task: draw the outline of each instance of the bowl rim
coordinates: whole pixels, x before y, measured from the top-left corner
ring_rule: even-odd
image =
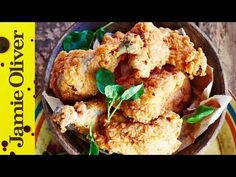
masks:
[[[210,45],[211,46],[213,51],[218,58],[219,66],[220,69],[222,73],[224,84],[224,88],[223,94],[226,94],[227,86],[226,80],[226,76],[224,70],[222,69],[222,65],[221,58],[218,53],[215,46],[214,45],[210,39],[198,26],[191,22],[190,22],[193,27],[201,34]],[[204,153],[212,142],[213,142],[219,133],[223,125],[225,118],[226,113],[226,109],[225,109],[220,116],[218,125],[208,141],[207,142],[205,146],[196,153],[196,155],[199,155]]]
[[[53,64],[56,57],[58,53],[61,49],[64,38],[71,32],[75,31],[77,28],[90,23],[97,23],[95,22],[74,22],[64,33],[60,38],[54,48],[51,50],[49,59],[47,60],[46,67],[43,74],[42,86],[42,91],[47,91],[49,82],[46,87],[45,82],[46,81],[50,81],[50,74],[51,70],[50,69]],[[60,131],[57,131],[58,127],[52,121],[48,115],[49,115],[49,111],[45,108],[49,106],[43,96],[42,98],[43,110],[47,112],[46,113],[45,116],[53,135],[59,142],[63,147],[69,154],[75,155],[82,154],[76,148],[71,145],[69,145],[64,142],[68,142],[68,141],[64,135],[62,135]],[[225,74],[222,68],[222,63],[220,58],[217,52],[215,47],[207,35],[196,25],[192,22],[181,22],[179,23],[184,23],[189,25],[195,29],[206,41],[211,47],[214,54],[218,59],[217,61],[219,64],[219,68],[222,73],[223,80],[224,84],[223,89],[223,94],[226,94],[226,90],[227,86],[226,81]],[[218,121],[219,121],[214,131],[207,142],[206,142],[205,146],[200,149],[194,153],[192,154],[196,154],[196,155],[204,153],[204,152],[212,141],[215,139],[223,125],[224,120],[226,112],[226,108],[218,119],[212,124],[215,124],[217,120]],[[106,24],[108,22],[98,22],[99,24],[102,23]],[[184,150],[189,147],[186,147],[186,148],[180,151],[180,152]],[[178,155],[179,151],[177,154]]]

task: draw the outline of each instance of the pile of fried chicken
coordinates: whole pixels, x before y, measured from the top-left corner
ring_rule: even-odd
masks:
[[[181,117],[183,110],[187,108],[191,102],[193,96],[190,81],[196,76],[200,77],[206,75],[207,59],[201,48],[195,49],[193,44],[187,35],[181,35],[175,30],[171,30],[167,28],[158,28],[150,22],[138,22],[130,31],[125,34],[119,31],[111,35],[105,34],[103,41],[95,50],[73,50],[68,53],[64,51],[60,52],[55,60],[51,74],[50,87],[55,95],[65,103],[75,103],[74,106],[68,105],[63,106],[58,113],[54,115],[53,119],[60,127],[62,133],[66,132],[68,125],[73,124],[80,133],[87,136],[91,119],[93,119],[95,123],[92,130],[95,141],[100,149],[110,153],[129,154],[172,154],[176,152],[182,143],[178,139],[180,134],[182,125],[182,121]],[[144,84],[144,93],[139,99],[132,101],[124,101],[109,123],[107,119],[105,97],[101,95],[97,89],[95,76],[96,72],[99,68],[104,68],[109,70],[115,74],[116,82],[121,85],[126,89],[141,82]]]

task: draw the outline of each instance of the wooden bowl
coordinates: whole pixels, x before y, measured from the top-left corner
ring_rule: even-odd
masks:
[[[171,29],[175,29],[184,28],[185,31],[195,45],[196,48],[199,47],[203,48],[203,50],[208,59],[208,64],[214,68],[214,78],[213,87],[211,95],[220,94],[225,94],[226,86],[224,76],[219,58],[214,47],[208,38],[198,27],[191,23],[183,22],[152,22],[158,27],[167,27]],[[61,133],[58,126],[51,120],[52,112],[49,106],[43,97],[43,106],[45,115],[51,129],[53,133],[60,143],[65,149],[69,154],[84,154],[88,148],[88,144],[72,133],[68,131],[64,134]],[[102,26],[106,25],[106,22],[86,22],[82,23],[75,23],[62,37],[52,52],[51,56],[48,63],[45,73],[44,82],[44,89],[48,94],[52,94],[51,90],[49,89],[50,73],[53,66],[53,63],[57,55],[62,48],[62,42],[65,36],[75,30],[79,31],[87,29],[91,30],[95,30]],[[205,150],[207,146],[211,141],[215,139],[223,123],[225,111],[219,119],[215,122],[199,137],[196,140],[193,144],[179,152],[178,154],[187,154],[185,155],[201,154]],[[135,22],[117,22],[107,28],[108,31],[113,32],[118,30],[123,32],[127,32],[134,26]]]

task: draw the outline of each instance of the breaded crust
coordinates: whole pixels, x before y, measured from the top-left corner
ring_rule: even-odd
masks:
[[[97,99],[86,102],[80,101],[82,102],[76,102],[74,106],[65,105],[54,115],[53,119],[60,127],[62,133],[66,132],[67,128],[68,125],[73,124],[78,131],[82,134],[86,135],[88,133],[89,127],[91,121],[92,119],[96,125],[98,117],[106,111],[106,106],[104,100],[100,100]]]
[[[197,50],[194,48],[194,44],[190,41],[190,39],[188,35],[180,35],[177,31],[168,29],[169,28],[160,28],[161,31],[164,36],[164,39],[168,45],[170,50],[170,53],[169,58],[167,63],[171,64],[171,65],[175,66],[175,69],[181,71],[185,72],[190,76],[188,77],[193,80],[194,76],[206,76],[207,59],[204,53],[203,52],[202,48],[199,47]]]
[[[149,124],[144,124],[132,121],[122,116],[122,114],[117,113],[109,124],[107,124],[106,119],[106,115],[102,115],[99,119],[99,128],[94,131],[94,136],[95,140],[99,147],[103,150],[107,150],[110,154],[115,153],[130,155],[131,154],[171,154],[175,152],[179,147],[181,143],[178,139],[180,132],[182,123],[182,119],[176,114],[172,112],[168,112]]]
[[[190,101],[191,97],[191,88],[188,79],[185,74],[180,71],[171,73],[164,70],[162,70],[157,73],[152,73],[149,78],[143,79],[138,80],[131,77],[124,80],[118,80],[118,82],[125,87],[128,88],[133,85],[143,82],[144,84],[144,93],[139,99],[132,101],[124,101],[121,106],[120,109],[123,113],[126,116],[133,119],[137,122],[147,123],[153,119],[157,118],[160,115],[168,108],[168,110],[180,112],[181,110],[177,107],[182,105],[182,107]],[[171,98],[179,98],[175,105],[174,103],[176,101]]]
[[[170,51],[167,45],[164,41],[163,35],[162,35],[161,31],[150,22],[138,22],[126,35],[124,41],[127,47],[127,53],[129,54],[128,59],[129,65],[134,69],[136,78],[147,78],[150,76],[150,72],[156,67],[160,68],[167,63]]]
[[[101,68],[109,69],[113,73],[120,60],[119,56],[121,55],[118,50],[117,50],[120,44],[120,39],[123,34],[117,33],[113,36],[115,37],[106,36],[103,44],[97,47],[96,50],[73,50],[68,53],[64,51],[60,52],[55,60],[51,74],[50,83],[50,87],[53,91],[55,95],[61,99],[61,100],[70,102],[74,101],[78,101],[95,96],[98,92],[96,84],[95,75],[97,70]]]

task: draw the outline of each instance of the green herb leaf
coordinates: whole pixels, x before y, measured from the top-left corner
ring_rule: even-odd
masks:
[[[110,109],[108,109],[108,116],[107,117],[109,122],[117,110],[117,108],[118,110],[120,106],[123,101],[124,100],[120,100],[120,101],[115,108],[111,114],[110,113]],[[113,102],[112,103],[113,105]]]
[[[85,30],[81,31],[82,32],[76,31],[72,32],[66,36],[64,40],[62,46],[63,44],[63,49],[68,52],[71,50],[80,49],[87,50],[91,48],[94,41],[95,37],[98,38],[99,41],[102,41],[104,36],[106,32],[105,28],[106,28],[112,24],[114,22],[111,22],[100,28],[96,31],[94,32],[89,30]]]
[[[97,145],[94,141],[90,141],[90,144],[89,155],[98,155],[99,153],[99,149]]]
[[[143,83],[140,84],[136,86],[133,86],[128,89],[121,95],[121,98],[124,102],[124,100],[128,100],[132,98],[132,99],[136,99],[140,97],[144,92]],[[139,91],[141,90],[143,89],[143,91]],[[136,94],[138,95],[135,95]]]
[[[115,84],[115,77],[113,73],[106,69],[100,68],[96,73],[96,84],[99,91],[106,96],[105,100],[107,108],[107,120],[108,118],[109,122],[115,113],[119,108],[123,101],[128,100],[130,99],[135,100],[139,98],[143,95],[144,91],[144,88],[143,83],[140,84],[136,86],[133,86],[128,89],[124,91],[124,89],[121,85]],[[119,101],[112,113],[111,112],[111,111],[113,104],[117,101]]]
[[[96,38],[101,42],[103,40],[104,36],[107,31],[104,29],[106,28],[112,24],[114,22],[111,22],[105,25],[106,26],[101,27],[97,30],[94,32],[93,37],[90,43],[89,47],[91,48],[93,43],[94,43],[95,38]]]
[[[105,93],[106,97],[114,100],[114,101],[118,100],[123,93],[124,92],[124,88],[120,85],[107,85],[105,88]]]
[[[106,97],[105,100],[105,101],[107,105],[108,106],[112,101],[112,99]]]
[[[113,22],[109,22],[109,23],[102,27],[98,29],[95,33],[96,38],[101,42],[103,40],[105,33],[106,33],[108,32],[104,29],[113,24]]]
[[[110,71],[106,69],[100,68],[102,69],[99,69],[96,73],[96,84],[99,91],[103,94],[105,94],[105,87],[109,85],[114,85],[115,83],[115,78],[114,74]]]
[[[184,115],[183,119],[185,122],[193,124],[200,122],[202,120],[213,113],[214,112],[214,108],[209,106],[201,105],[195,110],[195,111],[194,115],[193,115],[189,117],[185,117]]]
[[[106,32],[107,34],[107,31],[103,28],[99,28],[96,32],[96,38],[101,42],[103,39]]]
[[[135,100],[139,98],[143,95],[144,91],[144,87],[140,87],[142,88],[137,92],[129,99],[134,100]]]
[[[89,155],[98,155],[99,153],[99,148],[96,143],[94,139],[92,131],[93,125],[93,120],[91,120],[89,128],[89,134],[87,136],[88,140],[89,138],[90,144]]]
[[[119,100],[120,98],[120,97],[124,91],[124,88],[120,85],[109,85],[105,87],[106,102],[107,104],[107,117],[110,122],[111,117],[112,117],[117,109],[116,107],[114,111],[113,111],[114,113],[110,114],[111,109],[115,101]]]
[[[110,121],[110,120],[114,113],[110,114],[111,109],[115,101],[119,100],[120,98],[120,97],[124,91],[124,88],[120,85],[109,85],[105,87],[106,102],[107,106],[107,117],[109,121]],[[115,110],[113,112],[117,110],[115,108]]]
[[[123,87],[119,85],[107,86],[106,86],[105,90],[105,94],[109,99],[113,98],[113,99],[108,105],[108,112],[107,117],[109,122],[115,113],[119,108],[123,101],[126,100],[132,99],[134,100],[139,98],[144,92],[144,90],[143,83],[140,84],[136,86],[133,86],[128,89],[125,92],[123,88]],[[114,109],[112,113],[110,115],[110,109],[115,100],[120,100],[116,107]]]
[[[86,50],[90,49],[90,44],[94,37],[94,33],[92,31],[88,30],[86,30],[79,32],[77,31],[73,32],[66,36],[63,42],[63,49],[68,52],[71,50],[78,49],[82,49]]]

